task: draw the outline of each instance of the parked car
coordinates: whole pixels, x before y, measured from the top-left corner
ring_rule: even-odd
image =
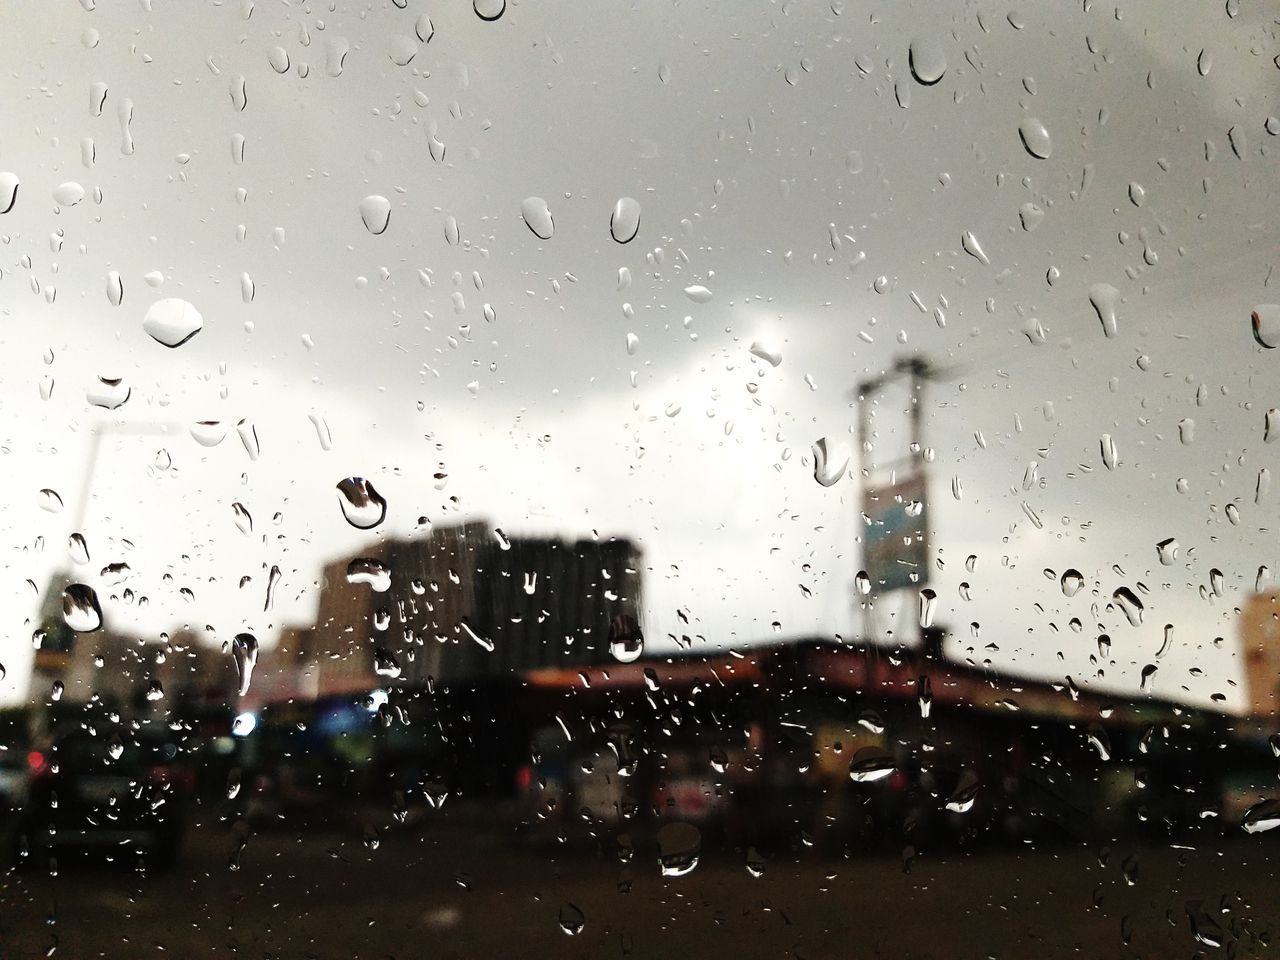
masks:
[[[162,869],[172,865],[178,856],[184,836],[192,778],[184,764],[180,745],[164,727],[96,729],[78,726],[55,734],[29,752],[25,803],[18,816],[16,839],[20,858],[42,859],[63,848],[94,849],[144,857],[150,865]]]

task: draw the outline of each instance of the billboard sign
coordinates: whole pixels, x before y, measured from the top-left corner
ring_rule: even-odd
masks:
[[[926,485],[923,473],[887,486],[870,486],[864,489],[863,502],[864,537],[863,562],[873,590],[878,593],[922,586],[928,582],[928,512],[926,504]]]

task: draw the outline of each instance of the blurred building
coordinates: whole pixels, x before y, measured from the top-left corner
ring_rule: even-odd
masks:
[[[326,658],[365,671],[377,665],[381,677],[409,683],[505,676],[540,667],[565,667],[606,662],[611,621],[631,625],[623,631],[639,637],[641,587],[639,549],[628,540],[566,542],[555,538],[504,538],[482,520],[434,528],[427,537],[386,541],[353,558],[336,561],[324,567],[316,625],[309,642],[317,660]]]
[[[1246,691],[1245,713],[1255,717],[1275,717],[1280,703],[1280,590],[1254,594],[1245,604],[1239,618],[1240,640],[1243,654]]]

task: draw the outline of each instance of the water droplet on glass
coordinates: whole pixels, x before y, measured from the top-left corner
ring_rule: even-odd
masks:
[[[631,197],[622,197],[616,203],[610,219],[610,232],[613,239],[620,244],[625,244],[634,239],[638,232],[641,212],[639,203]]]
[[[232,509],[237,528],[244,534],[252,533],[253,525],[252,517],[246,507],[241,502],[232,502]]]
[[[781,351],[771,344],[761,340],[752,341],[748,351],[754,356],[768,363],[773,367],[779,366],[782,361],[782,356]]]
[[[1142,602],[1133,591],[1123,586],[1116,589],[1113,594],[1113,599],[1124,614],[1131,626],[1137,627],[1141,625],[1145,608]]]
[[[1262,304],[1255,306],[1251,314],[1251,322],[1254,339],[1261,346],[1268,349],[1274,349],[1280,345],[1280,305],[1274,304]]]
[[[1142,669],[1140,675],[1140,690],[1144,692],[1148,692],[1154,677],[1158,669],[1156,665],[1152,664],[1147,664]]]
[[[1112,750],[1109,736],[1103,728],[1096,724],[1091,724],[1088,729],[1086,737],[1087,741],[1095,750],[1103,761],[1110,761]]]
[[[1212,53],[1206,49],[1202,49],[1197,58],[1197,70],[1200,76],[1205,77],[1210,73],[1212,66]]]
[[[38,503],[41,509],[51,513],[58,513],[62,511],[64,505],[61,496],[55,491],[48,488],[44,488],[39,491],[38,498]]]
[[[396,657],[388,651],[378,647],[374,652],[374,672],[379,676],[395,679],[401,675],[402,669]]]
[[[341,509],[347,522],[358,529],[370,529],[379,525],[385,517],[387,506],[385,501],[378,493],[371,483],[362,478],[351,477],[341,480],[337,485]]]
[[[1102,325],[1105,337],[1112,338],[1117,334],[1117,308],[1119,295],[1118,289],[1107,283],[1095,283],[1089,289],[1089,299]]]
[[[243,696],[248,692],[253,671],[258,659],[259,646],[256,638],[252,633],[237,633],[232,642],[232,651],[239,682],[239,695]]]
[[[328,43],[326,50],[326,72],[328,76],[335,78],[341,76],[350,47],[349,41],[341,37],[333,37]]]
[[[697,867],[701,848],[701,834],[697,827],[690,823],[679,821],[665,823],[657,832],[657,840],[659,851],[659,861],[662,875],[668,877],[681,877],[687,875]]]
[[[290,58],[284,48],[279,46],[272,46],[268,52],[268,61],[272,70],[278,74],[284,75],[290,68]]]
[[[937,593],[928,587],[919,591],[919,620],[921,628],[927,628],[932,626],[937,606]]]
[[[965,231],[962,235],[961,241],[964,251],[984,265],[990,265],[990,261],[977,238],[971,231]]]
[[[390,566],[375,558],[354,558],[348,564],[346,574],[347,581],[352,584],[368,584],[374,592],[385,592],[390,588],[392,575]]]
[[[506,8],[506,0],[473,0],[473,8],[478,17],[483,20],[489,22],[495,21],[502,16]]]
[[[52,195],[54,202],[60,206],[67,207],[75,206],[83,200],[86,194],[86,190],[80,183],[73,181],[66,181],[57,186],[53,191]]]
[[[103,622],[102,613],[96,593],[91,587],[82,583],[71,583],[63,590],[63,617],[66,625],[76,632],[92,632],[101,628]]]
[[[709,302],[713,297],[712,291],[705,286],[701,285],[692,285],[684,288],[684,293],[689,299],[695,303],[701,304]]]
[[[446,217],[444,229],[444,235],[447,243],[452,246],[456,246],[461,242],[460,226],[455,216],[450,215]]]
[[[202,446],[209,448],[219,445],[226,436],[226,427],[219,421],[199,421],[190,428],[190,434],[195,441]]]
[[[1052,152],[1052,144],[1050,135],[1044,124],[1037,117],[1028,117],[1021,122],[1018,132],[1023,145],[1027,152],[1032,156],[1039,159],[1048,159]]]
[[[203,319],[199,311],[187,301],[179,298],[165,298],[155,302],[148,308],[143,321],[143,330],[156,341],[167,347],[176,348],[189,340],[203,328]]]
[[[947,810],[957,813],[967,813],[972,809],[975,803],[979,787],[979,781],[977,775],[971,771],[966,770],[961,772],[956,786],[950,795],[945,805]]]
[[[372,194],[365,197],[360,203],[358,209],[363,224],[370,233],[376,236],[384,233],[388,226],[391,213],[391,203],[384,195]]]
[[[1184,418],[1178,422],[1179,440],[1184,445],[1189,445],[1194,442],[1195,422],[1193,418]]]
[[[814,478],[821,486],[830,487],[837,483],[843,476],[847,467],[850,453],[846,450],[829,451],[829,441],[825,437],[817,440],[812,446],[812,451],[814,463]]]
[[[20,180],[14,173],[0,170],[0,215],[9,213],[13,208],[16,202]]]
[[[946,72],[947,62],[942,46],[931,38],[918,38],[910,42],[908,53],[910,70],[915,79],[923,85],[930,86],[937,83]]]
[[[849,776],[854,782],[869,783],[885,779],[895,772],[896,764],[891,755],[882,748],[874,746],[863,746],[856,751],[849,766]]]
[[[1118,462],[1118,452],[1114,440],[1110,434],[1104,434],[1101,439],[1100,443],[1101,455],[1104,466],[1109,470],[1114,470]]]
[[[90,556],[86,541],[82,534],[77,532],[71,534],[68,539],[68,554],[71,560],[77,564],[87,564],[90,560]]]
[[[855,586],[859,595],[870,595],[872,583],[868,574],[865,570],[860,570],[855,577]]]
[[[560,928],[566,935],[575,936],[581,933],[585,926],[585,918],[583,912],[575,904],[565,902],[559,909],[558,921]]]
[[[1223,596],[1224,580],[1224,576],[1222,571],[1217,568],[1211,568],[1209,576],[1210,578],[1210,587],[1214,596],[1219,597]]]
[[[544,199],[534,196],[530,196],[521,203],[521,215],[526,225],[532,233],[540,239],[549,240],[554,234],[554,220]]]
[[[1061,589],[1064,595],[1069,598],[1074,597],[1084,585],[1084,579],[1082,574],[1077,570],[1073,568],[1069,568],[1061,574],[1060,583]]]
[[[1280,799],[1266,799],[1248,808],[1241,818],[1241,825],[1245,832],[1253,834],[1270,831],[1280,825]]]

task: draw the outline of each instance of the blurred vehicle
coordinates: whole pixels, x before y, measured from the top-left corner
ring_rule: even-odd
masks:
[[[53,734],[28,753],[24,805],[18,816],[16,835],[19,855],[42,859],[61,849],[115,850],[144,858],[152,866],[163,869],[175,863],[184,839],[192,777],[183,764],[180,746],[164,727],[123,728],[108,730],[78,727]]]

